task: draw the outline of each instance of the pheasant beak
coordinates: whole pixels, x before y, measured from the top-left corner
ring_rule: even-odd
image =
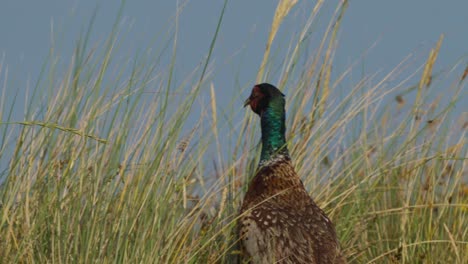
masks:
[[[250,97],[248,98],[244,101],[243,107],[245,107],[249,105],[250,105],[251,101]]]

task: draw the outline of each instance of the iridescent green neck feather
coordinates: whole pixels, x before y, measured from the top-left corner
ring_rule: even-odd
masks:
[[[262,163],[275,158],[275,156],[280,155],[284,156],[289,157],[289,153],[286,145],[285,134],[286,130],[285,125],[285,121],[284,98],[275,98],[269,102],[269,104],[266,108],[261,115],[262,144],[262,150],[261,154],[260,163]]]

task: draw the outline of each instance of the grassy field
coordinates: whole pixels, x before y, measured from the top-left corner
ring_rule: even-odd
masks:
[[[0,254],[2,263],[232,263],[238,255],[235,232],[237,214],[250,177],[255,170],[260,150],[258,119],[249,111],[240,108],[255,80],[245,84],[227,108],[219,104],[218,87],[210,81],[209,61],[217,39],[216,33],[204,63],[175,88],[173,77],[174,62],[164,71],[160,71],[158,52],[131,62],[132,68],[126,71],[124,64],[112,68],[118,35],[112,34],[100,49],[90,48],[86,35],[80,38],[68,68],[58,67],[53,50],[41,78],[28,94],[24,120],[12,120],[11,98],[0,100],[0,158],[7,166],[0,169]],[[442,38],[434,46],[423,64],[405,68],[408,76],[418,76],[419,82],[404,81],[389,87],[389,80],[402,71],[404,62],[382,78],[364,74],[338,101],[337,95],[344,79],[353,71],[352,67],[341,73],[332,72],[333,60],[337,45],[337,34],[346,5],[338,7],[319,46],[303,65],[297,63],[304,53],[303,40],[311,33],[321,1],[291,46],[287,58],[271,60],[270,51],[277,30],[291,6],[279,5],[273,21],[263,63],[256,82],[282,76],[278,86],[287,91],[287,136],[295,167],[312,196],[334,221],[345,255],[350,263],[468,263],[468,191],[466,130],[467,114],[455,115],[453,108],[465,93],[468,68],[462,64],[449,70],[460,74],[443,87],[439,98],[430,95],[434,85],[441,85],[444,75],[433,74]],[[0,67],[0,78],[6,77],[5,68]],[[15,89],[5,84],[2,90]],[[169,45],[178,45],[174,37]],[[242,119],[235,118],[241,112]]]

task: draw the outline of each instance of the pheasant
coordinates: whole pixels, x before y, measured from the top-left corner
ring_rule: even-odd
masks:
[[[322,210],[315,203],[308,194],[301,180],[295,171],[286,145],[285,134],[285,103],[284,94],[272,84],[262,83],[253,87],[251,95],[245,102],[244,107],[250,105],[253,112],[261,117],[262,147],[260,160],[256,174],[250,183],[243,202],[240,213],[239,234],[241,241],[243,258],[246,262],[267,264],[274,263],[297,263],[320,264],[346,263],[340,252],[339,244],[333,224]]]

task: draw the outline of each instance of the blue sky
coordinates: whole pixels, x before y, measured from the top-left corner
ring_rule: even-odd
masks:
[[[395,0],[389,1],[360,0],[351,2],[346,13],[340,36],[340,45],[336,60],[337,66],[346,65],[357,58],[377,41],[376,46],[367,57],[366,63],[369,73],[378,70],[388,70],[410,53],[432,47],[442,32],[445,36],[437,67],[448,67],[468,53],[468,17],[466,13],[468,2],[463,0],[445,1],[432,0],[416,1]],[[108,36],[121,1],[109,0],[96,1],[90,0],[63,1],[59,0],[3,0],[0,9],[0,52],[5,58],[5,64],[9,66],[10,77],[22,79],[26,76],[37,77],[41,65],[45,59],[51,42],[51,23],[55,32],[64,36],[56,38],[65,56],[73,48],[81,30],[85,28],[96,6],[99,7],[91,44]],[[259,1],[237,0],[229,1],[219,40],[215,49],[214,60],[219,78],[228,78],[229,72],[239,65],[239,51],[243,51],[241,80],[245,82],[253,79],[261,60],[269,28],[277,1]],[[179,45],[177,63],[181,65],[180,74],[190,70],[200,62],[207,52],[223,2],[219,1],[198,0],[187,2],[179,21]],[[163,36],[166,28],[174,18],[176,1],[128,0],[124,10],[124,28],[128,29],[125,46],[121,51],[123,56],[132,55],[137,49],[148,47],[156,36]],[[291,13],[290,23],[283,26],[283,32],[278,36],[288,38],[288,29],[300,30],[296,25],[310,12],[311,1],[301,1]],[[320,18],[324,27],[338,1],[328,1]]]
[[[445,37],[434,71],[449,70],[460,60],[462,65],[453,74],[459,77],[468,60],[468,1],[462,0],[445,1],[435,0],[414,1],[400,0],[385,1],[365,0],[350,1],[339,36],[339,45],[335,60],[334,71],[341,72],[368,51],[360,69],[366,74],[380,73],[385,74],[410,54],[414,54],[414,69],[424,61],[442,33]],[[97,14],[90,43],[101,43],[109,36],[120,6],[120,0],[76,0],[72,1],[54,0],[3,0],[0,5],[0,52],[3,64],[8,67],[8,91],[19,89],[19,98],[24,98],[27,81],[34,83],[49,52],[52,38],[66,65],[70,58],[79,35],[87,26],[95,9]],[[252,86],[262,59],[266,41],[277,1],[230,0],[228,5],[212,59],[214,71],[213,83],[219,91],[220,101],[229,101],[231,96],[239,91],[239,87]],[[181,80],[205,59],[224,1],[193,0],[178,2],[186,4],[179,18],[179,29],[175,80]],[[133,0],[126,2],[121,23],[122,38],[116,58],[128,58],[153,45],[157,46],[174,21],[176,1]],[[315,2],[302,0],[292,11],[277,36],[277,51],[284,52],[290,39],[301,27]],[[331,0],[326,2],[320,15],[317,31],[324,31],[338,1]],[[19,103],[14,115],[14,121],[22,121],[23,107]],[[272,76],[269,82],[276,83],[280,76]],[[467,107],[462,104],[457,111],[467,111]],[[240,98],[248,96],[247,91]],[[317,45],[321,39],[315,39]]]

